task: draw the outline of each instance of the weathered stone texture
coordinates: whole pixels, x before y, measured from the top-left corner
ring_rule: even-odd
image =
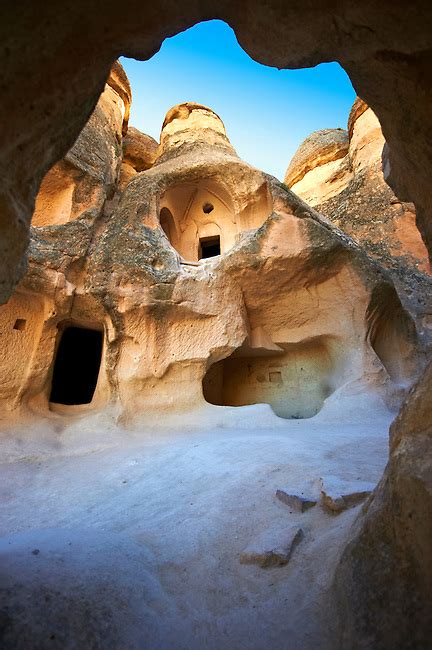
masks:
[[[352,534],[352,539],[345,550],[335,577],[335,612],[338,622],[340,647],[367,648],[423,649],[429,646],[432,629],[432,558],[430,542],[432,534],[432,462],[431,447],[432,399],[432,365],[430,364],[413,390],[391,428],[391,454],[385,474],[365,512],[358,519]]]
[[[415,210],[413,204],[400,201],[384,181],[381,158],[384,140],[378,119],[363,101],[357,98],[351,111],[348,122],[349,146],[345,156],[337,160],[323,163],[318,142],[312,134],[316,146],[309,161],[309,171],[302,176],[301,180],[290,184],[291,189],[330,219],[332,223],[351,236],[363,246],[371,256],[376,259],[390,271],[403,303],[413,315],[426,346],[429,346],[432,305],[430,297],[432,285],[429,269],[428,253],[415,224]],[[296,174],[295,155],[289,167]],[[322,144],[324,151],[330,147],[327,141]],[[339,137],[335,137],[335,147],[339,146]],[[305,148],[302,144],[299,150],[300,156]],[[329,138],[335,132],[329,129]]]
[[[120,14],[116,2],[105,3],[102,11],[81,0],[59,12],[54,2],[28,3],[18,11],[8,4],[2,10],[3,37],[2,95],[8,116],[2,135],[3,144],[1,205],[4,228],[4,271],[2,299],[6,298],[24,270],[22,259],[27,245],[27,230],[39,184],[47,170],[68,151],[93,110],[113,62],[120,53],[145,59],[157,50],[165,36],[176,33],[200,20],[218,17],[233,25],[240,43],[250,55],[264,63],[281,67],[310,66],[326,60],[339,60],[348,72],[358,92],[379,116],[389,148],[390,177],[399,198],[416,202],[419,226],[426,241],[430,241],[429,197],[430,132],[430,60],[432,13],[426,0],[419,0],[401,13],[391,2],[354,4],[347,0],[336,10],[326,2],[309,7],[295,3],[287,7],[274,2],[264,6],[256,0],[246,14],[235,5],[221,1],[216,5],[177,5],[167,0],[159,12],[150,14],[135,0],[128,0]]]
[[[174,3],[168,0],[156,8],[133,0],[126,0],[119,11],[118,3],[107,1],[102,7],[81,0],[61,6],[51,1],[1,5],[2,47],[0,73],[4,112],[1,126],[0,191],[1,258],[0,301],[5,302],[25,273],[29,226],[39,186],[47,171],[66,155],[95,108],[114,60],[122,53],[145,60],[155,53],[165,38],[203,19],[224,18],[235,30],[240,43],[252,57],[265,64],[281,67],[310,66],[337,59],[348,73],[357,91],[379,118],[387,145],[385,156],[385,175],[400,201],[415,203],[416,221],[430,254],[432,247],[432,222],[430,213],[432,142],[430,136],[432,128],[432,12],[429,0],[418,0],[406,6],[387,0],[381,2],[289,3],[252,1],[245,12],[243,6],[222,0],[210,3]],[[431,545],[428,460],[431,446],[428,430],[432,413],[425,407],[422,434],[409,424],[417,419],[417,411],[398,420],[398,446],[392,450],[388,469],[366,519],[360,520],[351,545],[346,550],[341,571],[347,571],[346,579],[338,581],[346,647],[423,648],[430,643],[430,571]],[[34,264],[24,284],[41,282],[64,308],[63,314],[78,309],[104,317],[100,302],[74,286],[57,268],[64,265],[64,253],[55,253],[56,246],[69,255],[69,240],[62,230],[54,247],[36,236],[34,249],[45,247],[53,265],[42,269]],[[32,390],[41,392],[46,380],[45,356],[51,359],[55,336],[55,319],[50,330],[41,330],[41,323],[54,318],[51,299],[20,297],[20,290],[9,303],[19,320],[22,299],[32,325],[19,344],[21,359],[32,353],[31,340],[42,341],[44,352],[34,359],[37,386],[32,376]],[[118,293],[157,296],[148,306],[161,320],[172,309],[183,309],[185,330],[191,307],[185,298],[170,300],[174,293],[170,274],[166,283],[153,282],[156,268],[144,265],[137,275],[148,274],[149,285],[118,286]],[[296,199],[277,190],[275,202],[296,226],[294,240],[300,241],[310,226],[321,233],[328,227]],[[275,217],[250,241],[251,251],[271,245],[279,248],[284,231],[279,219]],[[59,228],[72,228],[78,251],[71,254],[70,277],[82,278],[73,259],[86,247],[86,225],[79,218]],[[113,368],[120,348],[112,322],[117,325],[123,317],[122,308],[107,325],[113,350],[106,363]],[[143,238],[132,230],[123,237],[132,258],[141,261],[139,246]],[[416,404],[415,395],[430,404],[430,370],[406,404]],[[128,187],[124,197],[147,215],[147,198],[141,203],[133,196],[135,180]],[[144,226],[150,248],[163,236],[154,225]],[[342,239],[337,267],[356,249]],[[176,267],[175,253],[162,253],[170,271]],[[334,245],[325,271],[330,281],[332,261],[337,258]],[[285,270],[281,249],[274,271]],[[279,234],[275,241],[265,240],[271,229]],[[258,253],[252,263],[266,270]],[[154,343],[159,348],[161,340],[154,328]],[[54,237],[54,231],[42,235],[48,239]],[[132,339],[129,363],[134,359]],[[18,393],[18,397],[31,389],[27,386]],[[201,312],[200,317],[205,322],[209,313]],[[294,215],[307,214],[303,220]]]
[[[343,157],[348,153],[349,143],[347,132],[342,129],[324,129],[313,133],[307,137],[297,151],[290,163],[285,175],[284,181],[287,186],[291,188],[297,183],[301,181],[306,174],[317,167],[333,162]]]
[[[50,399],[54,356],[64,327],[69,323],[107,332],[103,363],[93,400],[79,409],[117,408],[125,424],[145,414],[172,409],[174,390],[176,408],[186,410],[207,403],[237,406],[267,401],[280,417],[311,417],[321,409],[327,397],[344,386],[367,381],[390,405],[399,400],[418,372],[416,331],[384,271],[367,257],[360,248],[277,181],[241,161],[226,136],[223,122],[211,109],[191,103],[175,107],[167,114],[156,159],[148,169],[138,172],[126,184],[119,171],[129,153],[122,143],[123,100],[102,96],[93,115],[71,151],[59,165],[64,171],[49,188],[49,200],[43,200],[47,182],[42,183],[36,216],[43,224],[32,229],[29,270],[9,304],[1,309],[5,327],[4,364],[9,366],[18,354],[19,377],[11,376],[1,395],[10,418],[21,418],[37,411],[42,417],[57,407]],[[68,196],[69,213],[64,209],[64,187],[69,188],[69,168],[74,185]],[[12,327],[16,317],[29,322],[24,335]],[[316,314],[316,300],[328,307]],[[217,247],[206,260],[207,245]],[[130,140],[143,141],[133,131]],[[394,342],[394,352],[384,341]]]

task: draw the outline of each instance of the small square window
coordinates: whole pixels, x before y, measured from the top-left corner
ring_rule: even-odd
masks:
[[[280,371],[273,371],[269,372],[269,381],[273,383],[281,383],[282,381],[282,376]]]
[[[214,209],[213,203],[207,202],[203,204],[202,209],[205,214],[207,214],[211,213]]]
[[[204,237],[199,240],[199,259],[204,259],[220,255],[221,254],[220,241],[220,236],[214,236],[212,237]]]
[[[13,327],[14,330],[23,331],[25,330],[26,326],[26,319],[23,319],[19,318],[18,320],[17,318]]]

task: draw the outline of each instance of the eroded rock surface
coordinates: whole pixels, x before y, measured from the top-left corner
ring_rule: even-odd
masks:
[[[221,119],[210,109],[188,102],[170,110],[163,126],[159,148],[152,166],[125,182],[120,169],[130,157],[127,144],[122,148],[124,104],[119,95],[111,98],[108,109],[103,95],[91,120],[63,164],[82,170],[65,208],[63,184],[48,192],[42,183],[32,234],[29,271],[12,298],[0,311],[4,333],[3,366],[9,369],[1,393],[7,421],[32,416],[51,417],[54,412],[72,415],[109,408],[127,426],[153,415],[191,410],[206,405],[239,406],[267,402],[281,418],[306,418],[320,411],[329,395],[348,386],[378,393],[393,409],[416,377],[421,366],[414,323],[400,301],[389,276],[353,242],[277,181],[241,161],[228,139]],[[81,354],[88,364],[79,369]],[[103,141],[95,136],[110,131]],[[59,181],[70,187],[62,175]]]
[[[336,594],[335,614],[338,618],[340,635],[339,642],[343,647],[415,649],[428,647],[432,630],[431,608],[432,604],[432,564],[430,546],[432,531],[432,474],[431,470],[432,368],[430,363],[418,384],[413,388],[400,413],[392,425],[390,441],[390,458],[385,474],[368,505],[367,512],[360,515],[352,532],[352,538],[345,550],[336,574],[334,589]],[[391,602],[391,608],[383,605]]]
[[[286,173],[285,182],[293,191],[327,217],[336,225],[359,241],[369,252],[390,268],[395,268],[398,262],[405,272],[418,270],[427,273],[429,269],[427,250],[415,225],[415,206],[403,202],[396,197],[385,182],[382,169],[382,153],[385,142],[378,120],[370,108],[357,97],[350,113],[347,132],[340,129],[330,129],[313,134],[306,139],[292,160]],[[345,137],[346,147],[341,147],[342,133]],[[307,164],[302,163],[303,158],[307,158]],[[334,157],[327,153],[334,151]]]
[[[312,206],[322,200],[323,195],[329,198],[346,185],[344,159],[348,153],[349,145],[348,133],[342,129],[324,129],[313,133],[304,140],[291,161],[286,172],[284,180],[285,184]]]
[[[113,68],[97,105],[86,126],[64,158],[50,169],[44,178],[37,196],[31,223],[33,227],[57,226],[73,221],[86,213],[91,224],[101,212],[106,199],[112,198],[117,183],[122,153],[122,134],[128,130],[128,118],[131,100],[131,92],[128,80],[118,61]]]
[[[157,156],[158,144],[152,137],[140,132],[139,130],[133,127],[129,127],[123,141],[123,155],[121,171],[121,177],[119,183],[119,189],[123,189],[130,181],[137,172],[143,171],[149,169],[154,163]]]
[[[363,246],[367,252],[390,271],[401,300],[416,320],[419,332],[428,347],[430,336],[432,305],[430,299],[432,283],[427,250],[416,227],[414,205],[398,199],[384,180],[382,168],[382,153],[385,142],[378,120],[372,111],[361,99],[356,98],[348,120],[348,132],[343,132],[349,143],[345,155],[334,160],[327,157],[333,140],[333,151],[341,151],[339,130],[335,129],[312,134],[300,147],[289,166],[285,181],[290,188]],[[307,166],[302,162],[303,158],[307,159]]]
[[[255,1],[247,14],[236,6],[220,0],[217,4],[171,6],[165,3],[156,17],[133,0],[128,0],[120,13],[116,2],[105,3],[103,13],[81,0],[61,11],[52,3],[31,3],[18,12],[12,5],[4,5],[2,16],[4,50],[2,66],[3,99],[8,115],[2,134],[4,156],[1,161],[1,218],[4,229],[3,268],[1,300],[5,300],[25,270],[24,256],[28,240],[28,228],[38,187],[47,170],[69,150],[96,104],[112,64],[120,53],[145,59],[155,53],[164,39],[200,21],[215,17],[225,20],[235,29],[239,42],[251,56],[265,64],[281,67],[313,66],[322,61],[337,60],[344,66],[359,93],[380,117],[389,147],[388,177],[399,198],[416,202],[418,223],[426,242],[430,242],[429,186],[431,153],[428,135],[431,121],[429,108],[431,27],[432,15],[427,1],[419,0],[406,12],[389,1],[376,5],[358,5],[346,0],[336,8],[324,2],[307,10],[297,3],[286,7],[274,2],[267,6]],[[407,112],[413,117],[406,121]]]
[[[358,480],[354,480],[350,482],[342,480],[338,477],[333,476],[329,476],[321,479],[321,505],[327,511],[334,514],[338,514],[350,507],[354,507],[366,499],[370,495],[374,488],[374,484]]]
[[[336,575],[335,586],[337,601],[335,608],[341,634],[337,642],[341,647],[418,648],[427,647],[432,625],[430,615],[432,600],[429,572],[431,552],[429,543],[430,473],[430,369],[413,391],[392,428],[390,460],[384,477],[357,523]],[[377,118],[362,100],[356,99],[348,120],[349,148],[347,155],[337,162],[337,170],[326,163],[308,172],[292,187],[332,221],[362,244],[369,253],[389,269],[402,301],[416,321],[418,330],[428,347],[430,324],[430,279],[427,252],[415,227],[415,208],[395,196],[385,182],[382,167],[383,162],[386,179],[391,173],[388,150]],[[332,495],[324,494],[324,505],[334,511],[345,508],[345,499],[334,490]],[[370,312],[387,303],[386,311],[390,311],[392,302],[377,294]],[[383,330],[378,336],[392,345]],[[391,609],[385,606],[386,601],[392,603]]]
[[[28,228],[40,182],[46,173],[70,149],[96,105],[114,59],[122,52],[145,59],[158,49],[163,39],[198,21],[218,16],[232,25],[242,46],[258,61],[281,67],[314,65],[323,61],[338,60],[348,72],[357,91],[378,115],[388,145],[385,158],[386,177],[401,201],[415,201],[417,223],[431,253],[432,230],[430,217],[431,137],[431,50],[432,14],[429,1],[419,0],[407,6],[388,1],[361,4],[347,0],[335,6],[324,1],[309,7],[301,3],[252,2],[247,13],[240,5],[222,2],[198,5],[164,3],[156,12],[132,0],[126,0],[120,13],[118,3],[106,2],[102,13],[99,6],[81,0],[61,7],[52,2],[2,5],[2,97],[7,117],[2,123],[0,217],[2,230],[0,300],[5,302],[25,272],[25,253],[28,243]],[[392,635],[379,638],[381,647],[427,647],[430,637],[429,592],[424,588],[430,554],[430,516],[422,517],[427,506],[427,477],[420,461],[430,455],[430,441],[426,435],[416,437],[407,419],[400,422],[400,447],[393,449],[389,475],[377,493],[376,511],[386,533],[385,560],[399,571],[383,571],[383,562],[366,563],[351,592],[348,583],[342,584],[343,604],[352,603],[344,620],[347,628],[359,612],[369,607],[369,628],[375,633],[384,626]],[[407,484],[415,486],[417,518],[398,506],[404,495],[393,471],[403,465]],[[371,559],[379,557],[383,541],[363,522],[351,559],[347,559],[353,568],[363,533],[368,540]],[[395,594],[420,594],[424,597],[420,606],[414,597],[414,618],[400,597],[398,607],[388,608]],[[370,636],[362,637],[365,626],[352,627],[348,635],[359,646],[374,646]],[[31,321],[39,325],[43,304],[25,295],[24,308],[35,307]],[[430,381],[425,380],[414,390],[426,404]],[[393,579],[401,571],[412,590],[399,590]],[[411,454],[412,444],[422,441],[421,455]],[[22,319],[17,313],[15,332],[24,332]],[[47,364],[35,358],[42,378]],[[23,339],[17,339],[17,357],[21,358]],[[431,414],[426,410],[423,430],[427,430]],[[422,538],[421,546],[404,542]],[[384,593],[390,597],[374,599],[374,593]],[[77,243],[85,237],[80,231],[73,241]],[[394,513],[398,516],[398,528],[393,527]],[[382,588],[378,591],[370,590],[379,582]],[[397,531],[405,541],[399,546]],[[31,345],[24,354],[31,354]]]
[[[393,277],[356,243],[278,181],[242,162],[229,142],[222,121],[210,108],[188,102],[169,111],[158,147],[133,131],[127,144],[127,84],[120,91],[117,80],[108,84],[89,122],[70,152],[45,176],[36,203],[27,274],[0,313],[4,335],[0,360],[5,371],[1,391],[5,425],[63,417],[80,417],[103,411],[128,428],[176,413],[186,414],[207,404],[235,407],[265,402],[282,418],[309,418],[319,412],[332,394],[373,392],[395,409],[418,375],[423,363],[418,344],[418,313],[408,308]],[[372,152],[366,155],[353,123],[349,152],[353,151],[353,178],[368,169]],[[368,582],[357,582],[358,616],[342,631],[347,639],[358,633]],[[292,546],[275,546],[253,556],[260,563],[288,561]],[[352,571],[355,565],[350,554],[365,534],[372,549],[378,540],[368,533],[367,522],[345,552],[340,571]],[[386,527],[394,500],[377,511]],[[310,168],[302,178],[327,165],[346,160],[343,156]],[[380,503],[389,490],[386,480],[372,503]],[[387,540],[389,557],[393,558],[396,540],[389,534]],[[87,365],[76,368],[73,360],[85,357]],[[380,567],[364,564],[371,577]],[[349,578],[334,593],[350,589]],[[85,386],[84,394],[75,388]]]

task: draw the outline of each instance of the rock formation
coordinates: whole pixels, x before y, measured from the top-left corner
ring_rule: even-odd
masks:
[[[313,206],[334,195],[346,187],[347,183],[345,167],[347,162],[346,158],[349,148],[349,141],[347,132],[342,129],[325,129],[313,133],[303,142],[295,154],[286,172],[284,181],[286,185],[307,202]]]
[[[343,231],[353,237],[373,257],[389,270],[402,301],[416,320],[420,334],[428,346],[430,336],[432,303],[430,299],[432,284],[427,250],[415,225],[415,209],[413,205],[399,200],[384,180],[381,157],[385,142],[378,120],[372,111],[361,99],[357,98],[349,115],[347,131],[340,129],[329,129],[311,134],[300,146],[288,167],[285,177],[286,185]]]
[[[379,392],[392,408],[410,386],[420,367],[414,323],[401,304],[389,276],[356,245],[275,180],[241,161],[227,138],[222,120],[209,108],[191,102],[177,106],[167,113],[157,151],[149,139],[134,129],[121,144],[126,104],[109,82],[87,126],[68,155],[46,175],[37,198],[29,255],[29,270],[11,300],[0,310],[4,335],[3,368],[12,367],[2,391],[2,401],[9,418],[110,409],[126,423],[152,413],[187,411],[206,404],[237,406],[264,402],[270,404],[277,415],[288,419],[314,416],[333,392],[349,390],[354,385]],[[123,170],[134,165],[132,175]]]
[[[120,189],[123,189],[137,172],[143,171],[149,169],[153,164],[157,154],[158,144],[154,139],[147,135],[142,133],[134,127],[130,127],[127,131],[126,135],[123,141],[123,154],[121,172],[121,177],[119,183]]]
[[[429,390],[421,381],[392,427],[390,463],[376,497],[356,524],[356,534],[346,550],[336,576],[335,589],[340,598],[337,602],[338,616],[342,622],[339,642],[344,647],[396,647],[422,648],[431,625],[430,609],[431,597],[430,587],[431,579],[427,561],[423,564],[419,557],[427,557],[428,524],[422,522],[430,521],[430,455],[428,451],[428,430],[431,420]],[[399,200],[385,182],[382,167],[382,154],[385,142],[378,120],[372,111],[361,99],[356,98],[348,120],[348,130],[330,129],[314,133],[304,141],[288,167],[285,182],[291,189],[364,246],[365,250],[389,270],[401,299],[414,318],[426,346],[430,346],[431,311],[430,292],[431,282],[427,251],[415,226],[415,209],[413,205]],[[393,617],[383,617],[382,608],[376,604],[389,599],[400,624],[395,626]],[[380,575],[392,576],[381,580]],[[347,607],[347,593],[350,599]]]
[[[101,413],[126,428],[133,429],[202,411],[211,419],[221,405],[233,407],[266,403],[279,418],[304,420],[320,412],[333,394],[341,405],[353,395],[377,395],[394,411],[410,388],[423,365],[415,322],[400,300],[389,273],[366,254],[362,248],[275,179],[240,161],[228,138],[222,121],[210,108],[190,102],[171,108],[164,121],[159,145],[135,129],[127,128],[126,118],[131,98],[128,84],[117,64],[91,117],[70,152],[44,178],[37,198],[31,233],[28,271],[8,303],[0,308],[0,324],[3,335],[1,363],[4,377],[0,393],[4,428],[44,423],[59,426]],[[299,529],[296,525],[281,546],[270,546],[241,555],[242,561],[281,565],[288,563]],[[339,144],[334,146],[332,133],[325,132],[326,150],[322,152],[313,140],[309,151],[326,166],[346,151],[346,136],[338,133]],[[307,154],[298,164],[305,175],[315,172]]]
[[[401,201],[415,202],[417,224],[430,253],[432,246],[430,211],[431,141],[431,50],[432,14],[429,2],[417,0],[408,7],[389,2],[359,4],[346,0],[336,5],[323,1],[307,7],[303,3],[251,2],[246,13],[237,3],[162,3],[157,12],[133,0],[127,0],[119,11],[118,3],[107,1],[102,8],[79,0],[71,5],[35,1],[24,6],[8,3],[2,5],[2,58],[1,73],[3,106],[0,204],[2,230],[0,300],[5,302],[24,273],[29,226],[39,186],[47,171],[69,151],[96,105],[113,61],[121,53],[146,60],[157,50],[165,37],[170,36],[201,20],[217,17],[226,20],[235,30],[242,47],[259,62],[280,67],[311,66],[323,61],[338,60],[348,73],[356,89],[379,118],[387,144],[385,155],[385,177]],[[398,444],[393,446],[388,470],[374,497],[375,513],[380,517],[387,535],[383,538],[370,519],[361,521],[344,558],[345,569],[355,565],[362,542],[367,541],[369,552],[358,565],[363,580],[355,580],[355,600],[351,581],[338,581],[339,601],[345,608],[344,622],[348,647],[429,647],[431,594],[425,586],[431,555],[428,519],[422,516],[430,507],[428,459],[430,455],[431,415],[428,409],[432,379],[426,371],[407,401],[404,412],[410,415],[398,421]],[[424,602],[415,619],[403,604],[411,596]],[[395,580],[401,608],[389,607],[389,597],[395,593]],[[25,332],[23,318],[16,316],[16,332]],[[81,237],[85,249],[85,234],[74,233],[78,249]],[[380,561],[370,561],[380,557],[389,561],[390,571]],[[383,629],[392,634],[378,636]],[[395,566],[403,572],[391,573]],[[40,318],[39,305],[34,313]],[[403,530],[403,543],[398,539]],[[376,596],[371,605],[371,592]]]
[[[357,98],[350,113],[347,130],[339,129],[328,129],[311,134],[300,146],[288,167],[285,177],[285,183],[293,191],[335,224],[360,242],[368,252],[389,268],[396,268],[398,262],[406,270],[428,272],[429,266],[427,250],[415,225],[415,207],[411,204],[400,201],[385,182],[382,167],[382,153],[385,141],[377,118],[361,99]]]
[[[121,65],[117,62],[113,67],[101,97],[85,128],[63,160],[53,166],[43,179],[36,201],[32,222],[32,227],[55,226],[68,223],[87,213],[90,220],[95,218],[101,211],[105,201],[112,196],[117,182],[119,158],[121,158],[122,134],[127,132],[131,97],[129,82]]]
[[[2,197],[2,222],[5,232],[2,254],[4,261],[1,300],[5,301],[25,269],[25,252],[28,241],[28,229],[39,184],[48,169],[69,150],[96,105],[113,61],[122,53],[144,59],[154,54],[165,37],[178,32],[201,20],[217,17],[232,25],[243,48],[253,57],[265,64],[281,67],[304,67],[330,60],[338,60],[348,72],[358,92],[375,111],[382,123],[388,145],[387,178],[401,200],[416,202],[419,227],[426,241],[430,241],[429,199],[430,123],[428,92],[430,70],[429,57],[432,14],[426,0],[417,0],[408,13],[395,10],[394,3],[387,1],[378,5],[358,5],[347,0],[337,9],[325,2],[308,10],[297,4],[282,8],[273,2],[268,10],[255,0],[247,15],[237,7],[222,1],[209,5],[173,7],[168,3],[158,15],[150,17],[138,2],[128,0],[120,14],[117,3],[105,3],[103,13],[81,1],[61,12],[51,3],[30,3],[20,12],[9,6],[3,7],[1,23],[4,27],[2,76],[3,100],[9,118],[3,122]],[[418,101],[418,87],[423,92],[422,101]],[[408,122],[405,117],[410,110],[413,117]]]
[[[429,553],[432,515],[430,428],[432,415],[429,389],[432,367],[430,363],[423,377],[411,393],[391,428],[390,437],[390,459],[383,478],[374,495],[356,522],[336,573],[334,588],[336,599],[334,605],[339,625],[338,643],[343,647],[426,648],[429,642],[428,637],[432,631],[431,604],[432,573]],[[391,613],[382,607],[384,600],[391,604]]]

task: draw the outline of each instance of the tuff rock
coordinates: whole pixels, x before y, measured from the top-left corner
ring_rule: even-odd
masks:
[[[378,116],[386,142],[383,158],[385,178],[401,203],[415,203],[417,224],[430,255],[432,247],[430,209],[431,143],[431,54],[432,14],[429,2],[419,0],[405,7],[386,0],[380,3],[322,2],[309,6],[302,3],[252,2],[246,11],[234,3],[162,3],[157,11],[133,0],[126,0],[119,11],[118,3],[106,2],[103,9],[80,0],[62,7],[53,2],[2,5],[2,58],[1,73],[3,106],[0,198],[2,230],[0,300],[5,303],[26,273],[26,253],[29,242],[29,226],[40,184],[53,165],[65,158],[95,108],[115,59],[122,53],[144,59],[156,52],[164,39],[201,20],[224,18],[234,29],[241,46],[259,62],[280,67],[303,67],[337,59],[348,73],[358,93]],[[342,635],[335,647],[424,648],[430,641],[431,498],[430,494],[431,416],[430,408],[431,374],[430,366],[416,383],[392,429],[391,453],[386,473],[372,496],[368,511],[359,517],[342,558],[330,600],[338,605],[332,620]],[[53,294],[62,316],[84,300],[79,292],[73,301],[70,297],[83,278],[82,267],[105,224],[105,207],[109,213],[112,189],[103,188],[107,195],[92,242],[94,216],[86,212],[86,199],[82,198],[83,216],[68,222],[70,187],[64,202],[60,225],[42,226],[40,233],[33,234],[30,270],[7,309],[16,309],[16,315],[5,328],[24,335],[27,326],[46,352],[26,359],[35,345],[23,336],[12,345],[16,358],[25,360],[18,369],[7,365],[12,391],[3,393],[7,403],[20,411],[33,395],[47,394],[47,368],[53,355],[55,335],[41,326],[56,315],[52,311]],[[310,217],[315,213],[287,194],[300,223],[328,233],[328,222]],[[45,191],[74,176],[69,166],[61,164]],[[278,349],[260,329],[249,335],[268,350]],[[409,260],[421,259],[417,240],[407,247]],[[107,355],[107,365],[114,369],[118,355]],[[92,319],[100,308],[99,297],[90,308]],[[119,350],[115,332],[109,323],[109,336]],[[23,373],[29,362],[32,366],[31,382]],[[27,323],[23,323],[22,308],[32,313]],[[375,295],[376,308],[383,300],[379,290]],[[334,259],[323,246],[323,259]],[[126,98],[114,88],[124,105]],[[170,296],[170,282],[163,291]],[[395,304],[403,300],[399,291]],[[47,281],[52,283],[46,298]],[[41,399],[42,411],[48,407]]]

